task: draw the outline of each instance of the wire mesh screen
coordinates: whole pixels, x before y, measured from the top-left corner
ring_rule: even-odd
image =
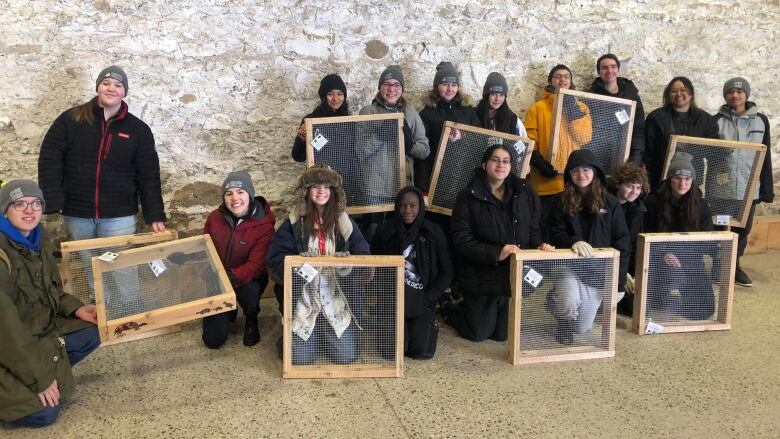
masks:
[[[446,122],[438,150],[429,191],[429,210],[447,215],[451,215],[458,192],[467,186],[474,174],[474,169],[480,165],[484,151],[491,146],[497,144],[502,144],[515,151],[512,172],[520,178],[525,178],[534,144],[532,140],[518,136],[450,122]]]
[[[107,339],[121,337],[128,333],[151,330],[236,309],[235,296],[209,236],[203,235],[194,237],[120,252],[111,262],[93,257],[93,268],[95,275],[95,288],[99,327],[103,327]]]
[[[611,175],[628,159],[636,105],[635,101],[571,90],[560,89],[556,95],[553,106],[552,142],[550,162],[562,173],[571,152],[577,149],[586,149],[591,151],[602,167],[606,174]]]
[[[403,113],[369,115],[306,119],[308,166],[316,164],[328,165],[343,177],[343,187],[347,197],[347,212],[354,213],[392,211],[394,198],[405,183],[405,156],[403,144]]]
[[[511,336],[509,345],[511,361],[516,364],[608,357],[614,356],[614,338],[616,319],[615,301],[617,288],[618,252],[611,249],[598,249],[592,258],[579,258],[567,249],[552,252],[526,251],[512,259],[512,298],[510,321]]]
[[[691,155],[695,174],[695,181],[702,191],[712,210],[715,224],[743,227],[746,222],[752,200],[757,197],[760,174],[766,152],[766,146],[759,144],[713,139],[679,136],[671,136],[663,173],[666,176],[672,158],[676,152],[684,152]]]
[[[285,261],[284,335],[283,375],[286,378],[385,377],[401,376],[403,360],[403,258],[399,256],[356,256],[343,258],[327,257],[306,258],[288,256]]]
[[[92,257],[100,256],[107,252],[113,253],[157,243],[171,241],[177,238],[177,231],[168,231],[160,233],[150,233],[130,235],[75,241],[61,242],[62,259],[60,265],[60,272],[63,283],[63,290],[77,297],[84,303],[95,303],[94,284],[92,270]],[[116,282],[117,278],[111,281]]]
[[[639,234],[638,272],[642,275],[638,278],[637,295],[634,304],[635,328],[640,334],[647,333],[673,332],[728,329],[730,325],[730,312],[736,256],[736,234],[729,232],[699,232],[685,233]]]

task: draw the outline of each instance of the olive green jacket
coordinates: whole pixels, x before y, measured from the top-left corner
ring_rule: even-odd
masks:
[[[73,378],[66,350],[61,335],[87,327],[90,323],[69,317],[83,304],[77,297],[63,292],[61,279],[48,237],[44,233],[41,240],[41,253],[36,253],[8,239],[4,234],[0,233],[0,248],[7,257],[10,267],[0,256],[0,420],[12,421],[41,410],[42,405],[37,395],[57,380],[61,398],[69,397],[73,389]]]

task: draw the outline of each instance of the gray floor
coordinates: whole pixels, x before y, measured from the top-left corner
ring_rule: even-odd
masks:
[[[753,275],[756,287],[735,289],[733,330],[721,332],[640,336],[618,329],[616,358],[514,367],[507,362],[504,343],[473,343],[457,338],[448,326],[441,330],[438,353],[433,361],[406,361],[403,379],[307,380],[281,380],[281,366],[272,348],[279,333],[278,317],[270,313],[263,320],[263,339],[260,345],[246,349],[236,333],[222,350],[210,351],[201,345],[198,324],[190,324],[180,333],[100,349],[75,369],[78,390],[55,425],[38,431],[0,427],[0,436],[10,438],[55,437],[422,437],[780,437],[780,324],[776,313],[780,310],[780,254],[745,256],[742,266]]]

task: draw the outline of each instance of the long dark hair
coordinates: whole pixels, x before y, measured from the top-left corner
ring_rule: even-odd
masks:
[[[595,170],[593,172],[593,179],[589,185],[590,189],[585,194],[580,193],[573,182],[567,181],[561,196],[562,207],[567,214],[571,216],[578,215],[583,209],[592,214],[596,214],[605,206],[605,202],[607,190]]]
[[[71,113],[73,118],[76,123],[86,122],[91,125],[95,123],[95,118],[94,109],[97,102],[97,95],[90,100],[71,109]]]
[[[516,130],[516,114],[509,108],[506,98],[497,111],[494,119],[495,123],[495,127],[491,122],[489,113],[491,109],[489,101],[489,95],[485,95],[479,102],[476,108],[477,114],[481,122],[482,127],[488,129],[511,134],[514,134]]]
[[[340,213],[338,196],[338,192],[335,187],[329,186],[331,194],[327,203],[323,207],[321,215],[316,206],[309,197],[308,188],[305,200],[306,210],[309,214],[302,218],[304,229],[310,236],[316,233],[316,226],[317,220],[319,217],[320,227],[323,233],[327,235],[335,231],[335,227]]]
[[[677,76],[672,79],[667,85],[664,89],[663,94],[663,106],[671,106],[672,104],[670,96],[671,89],[673,84],[678,81],[682,82],[691,95],[690,108],[696,108],[695,97],[695,92],[694,87],[691,81],[687,77],[681,76]]]
[[[698,186],[692,182],[691,186],[688,192],[679,198],[679,212],[676,216],[672,204],[674,196],[670,186],[670,179],[666,179],[662,184],[658,191],[658,201],[660,205],[660,214],[658,220],[659,232],[679,232],[700,231],[700,207],[703,197],[702,193]]]
[[[312,113],[312,117],[323,117],[342,116],[346,116],[350,115],[347,101],[345,96],[343,103],[339,109],[334,112],[327,103],[326,98],[327,97],[323,97],[319,105],[314,109]]]

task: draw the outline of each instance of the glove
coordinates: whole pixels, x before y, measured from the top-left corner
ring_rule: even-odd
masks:
[[[632,276],[631,275],[627,273],[626,276],[625,289],[627,294],[634,294],[635,286],[634,280]]]
[[[309,250],[307,251],[302,252],[298,255],[305,257],[316,257],[320,255],[315,251],[313,250]]]
[[[573,252],[579,256],[589,258],[593,256],[593,250],[592,246],[588,243],[584,241],[579,241],[574,243],[572,247]]]
[[[564,95],[563,106],[564,112],[568,120],[573,121],[582,118],[585,114],[580,108],[573,96]]]
[[[337,251],[336,253],[335,251],[335,256],[338,257],[346,257],[350,256],[350,252],[349,251],[345,251],[341,252]]]
[[[558,171],[547,161],[543,158],[541,154],[537,149],[532,152],[531,160],[530,161],[531,165],[539,171],[541,175],[547,178],[552,178],[558,175]]]
[[[414,137],[410,127],[404,119],[403,125],[404,145],[406,154],[409,154],[412,149],[414,145]]]
[[[177,265],[181,265],[185,263],[191,259],[191,255],[186,254],[182,252],[176,252],[171,254],[166,258],[172,263]]]

